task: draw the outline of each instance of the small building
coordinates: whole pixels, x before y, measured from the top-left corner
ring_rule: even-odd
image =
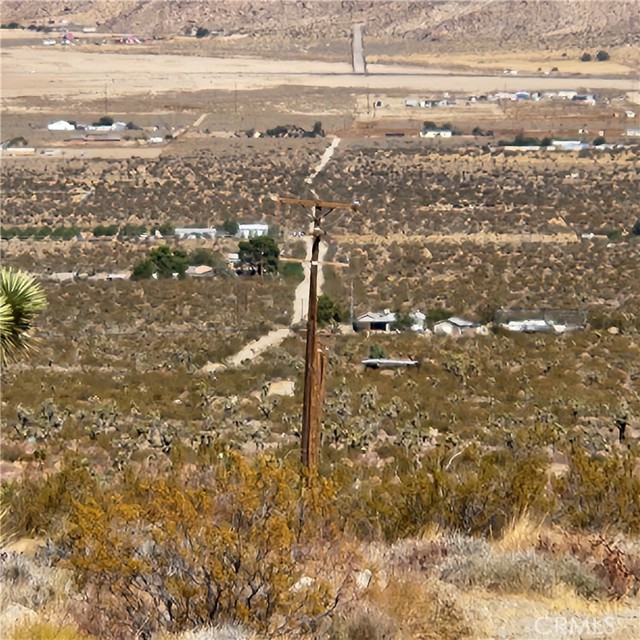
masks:
[[[106,279],[107,281],[124,280],[130,280],[132,273],[131,271],[123,271],[121,272],[115,272],[107,274]]]
[[[36,154],[36,149],[33,147],[4,147],[3,151],[6,155],[13,156],[32,156]]]
[[[517,320],[512,320],[502,325],[506,330],[514,332],[532,333],[537,332],[554,332],[554,327],[552,323],[541,319],[532,319],[530,320],[525,320],[521,321]]]
[[[629,137],[640,137],[640,129],[638,128],[630,128],[626,130],[626,136]]]
[[[586,323],[586,315],[584,311],[573,309],[501,309],[496,313],[495,320],[499,326],[509,331],[527,333],[563,333],[583,328]]]
[[[381,312],[368,312],[358,317],[353,323],[353,327],[354,331],[372,331],[389,332],[396,319],[396,314],[387,309]]]
[[[187,268],[186,275],[193,277],[208,277],[213,275],[213,268],[208,265],[198,265],[196,266],[192,265]]]
[[[419,311],[415,311],[411,316],[413,320],[413,323],[410,330],[417,332],[425,332],[425,327],[426,315]]]
[[[434,130],[424,130],[420,132],[420,138],[437,138],[439,137],[444,138],[450,138],[452,135],[452,131],[445,129],[438,129]]]
[[[566,140],[554,139],[551,146],[553,146],[556,150],[571,151],[586,149],[589,147],[588,143],[583,142],[579,140]]]
[[[187,239],[210,238],[212,239],[216,237],[216,229],[212,227],[210,228],[175,228],[174,232],[175,236],[181,239]]]
[[[75,131],[75,125],[67,121],[63,120],[59,120],[51,123],[49,123],[47,127],[49,131]]]
[[[50,275],[50,279],[54,281],[59,283],[72,282],[74,281],[76,276],[76,272],[55,272]]]
[[[456,337],[467,335],[474,335],[478,334],[483,335],[489,334],[487,328],[480,324],[458,317],[454,316],[435,323],[433,329],[434,335],[442,335]]]
[[[251,223],[249,224],[239,224],[238,229],[237,236],[243,238],[250,238],[264,236],[268,235],[269,228],[267,224],[259,223]]]

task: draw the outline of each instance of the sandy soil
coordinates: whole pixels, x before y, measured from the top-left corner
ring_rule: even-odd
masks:
[[[543,72],[549,71],[554,67],[558,68],[559,72],[567,74],[588,74],[605,75],[637,73],[637,69],[628,64],[618,62],[614,60],[583,62],[579,59],[583,51],[564,51],[496,52],[480,54],[449,54],[445,56],[418,53],[400,54],[372,55],[367,58],[371,63],[426,65],[441,64],[446,60],[447,64],[453,66],[468,67],[476,70],[513,69],[523,73],[536,73],[540,68]]]
[[[3,49],[1,53],[2,97],[6,107],[16,100],[32,97],[45,98],[55,101],[99,99],[108,91],[110,97],[171,92],[190,92],[209,89],[248,90],[279,86],[349,87],[374,90],[402,88],[409,92],[422,91],[451,91],[484,92],[495,90],[542,90],[586,88],[592,90],[611,88],[628,91],[637,90],[638,80],[631,78],[610,78],[591,76],[564,78],[551,77],[475,76],[455,74],[443,68],[433,69],[406,66],[370,64],[368,76],[353,75],[349,63],[279,60],[263,60],[255,58],[211,58],[191,56],[135,54],[88,53],[71,48],[16,47]]]
[[[375,234],[365,235],[333,235],[332,238],[339,243],[357,242],[359,244],[383,245],[397,243],[403,244],[428,243],[459,244],[469,242],[482,245],[486,244],[507,245],[513,245],[517,246],[528,243],[561,244],[570,244],[580,242],[577,234],[571,232],[542,234],[536,233],[470,233],[438,234],[420,235],[390,234],[383,236]]]

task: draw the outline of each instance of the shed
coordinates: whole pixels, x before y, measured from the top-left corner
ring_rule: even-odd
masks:
[[[75,130],[75,126],[67,121],[63,120],[59,120],[48,124],[47,128],[51,131],[71,131]]]
[[[458,317],[454,316],[435,323],[433,329],[434,334],[439,335],[443,335],[457,337],[465,335],[479,334],[486,335],[488,332],[487,328],[477,323]]]
[[[452,131],[445,129],[438,129],[436,130],[428,130],[420,132],[420,137],[425,138],[438,138],[436,137],[448,138],[452,136]]]

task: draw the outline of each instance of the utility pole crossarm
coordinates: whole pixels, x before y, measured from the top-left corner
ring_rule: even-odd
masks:
[[[358,209],[358,203],[344,203],[309,199],[305,199],[285,197],[278,197],[277,199],[279,203],[298,205],[324,209],[324,208],[335,209],[349,209],[354,211]]]

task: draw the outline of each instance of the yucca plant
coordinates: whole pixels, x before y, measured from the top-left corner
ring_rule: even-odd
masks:
[[[44,292],[40,284],[30,275],[24,271],[11,268],[2,268],[0,278],[0,333],[1,355],[3,365],[27,355],[34,348],[34,341],[31,333],[35,317],[46,308],[46,300]]]

